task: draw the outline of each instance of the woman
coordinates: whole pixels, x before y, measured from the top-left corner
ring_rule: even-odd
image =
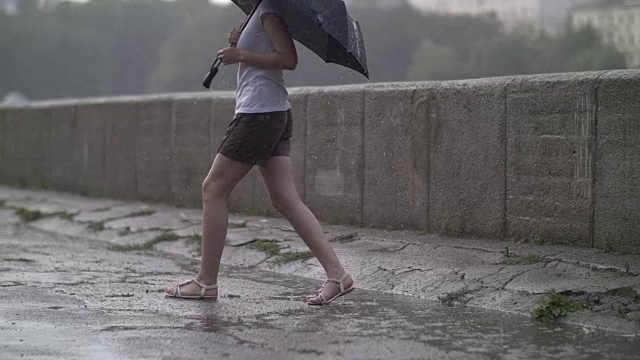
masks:
[[[246,0],[250,5],[258,7],[243,31],[234,28],[229,34],[230,47],[218,51],[218,57],[225,65],[239,64],[236,100],[236,115],[231,123],[216,157],[203,185],[203,226],[201,267],[196,278],[165,290],[166,296],[187,299],[216,299],[218,295],[217,280],[220,263],[227,232],[228,218],[227,200],[236,184],[247,174],[254,165],[258,165],[274,206],[291,224],[324,268],[328,279],[316,295],[306,300],[309,305],[326,305],[354,289],[354,281],[342,266],[315,216],[301,201],[295,188],[290,153],[290,139],[292,135],[292,120],[287,92],[282,75],[283,70],[295,70],[298,61],[296,49],[286,23],[271,6],[271,0]]]

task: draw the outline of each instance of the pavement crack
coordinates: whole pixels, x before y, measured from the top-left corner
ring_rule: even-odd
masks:
[[[517,278],[527,273],[528,272],[541,269],[543,267],[537,267],[529,269],[518,273],[511,277],[500,289],[501,290],[506,290],[506,287]]]
[[[394,275],[402,275],[413,272],[428,272],[433,270],[433,268],[426,269],[420,268],[412,268],[414,267],[407,269],[396,269],[390,270],[384,269],[382,270],[390,271],[394,273]]]
[[[398,252],[404,250],[409,246],[413,244],[410,243],[407,243],[401,247],[397,249],[392,250],[388,250],[387,252],[392,253]]]
[[[501,250],[494,250],[470,246],[458,245],[442,245],[444,246],[457,249],[468,250],[478,251],[488,253],[499,253],[503,251]]]

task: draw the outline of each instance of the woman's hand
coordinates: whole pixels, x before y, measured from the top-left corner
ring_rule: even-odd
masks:
[[[239,50],[235,47],[227,47],[227,48],[220,50],[217,55],[217,58],[221,60],[223,64],[227,65],[234,64],[241,62],[241,55],[240,50]]]
[[[235,28],[231,30],[228,35],[228,40],[230,45],[236,45],[242,32],[242,31],[237,28]]]

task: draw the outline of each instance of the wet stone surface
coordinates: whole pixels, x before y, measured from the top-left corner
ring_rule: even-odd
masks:
[[[636,339],[564,325],[541,325],[525,317],[498,312],[448,306],[411,297],[358,290],[341,301],[326,307],[310,307],[302,301],[304,295],[312,293],[321,284],[316,281],[248,268],[224,267],[220,278],[221,298],[216,302],[183,301],[165,298],[160,292],[163,287],[190,277],[197,268],[197,260],[152,250],[124,252],[109,250],[111,244],[52,234],[20,225],[5,225],[0,228],[0,358],[59,359],[182,359],[205,358],[254,359],[497,359],[635,359],[640,349]]]
[[[388,231],[326,224],[322,227],[339,257],[357,280],[358,288],[400,295],[408,295],[445,304],[462,305],[530,316],[533,310],[545,302],[549,292],[561,293],[568,298],[589,305],[589,311],[568,314],[559,321],[585,326],[589,329],[613,330],[628,336],[640,336],[640,318],[637,314],[640,298],[636,296],[640,289],[640,256],[601,253],[597,250],[472,239],[450,238],[407,231]],[[0,187],[0,225],[19,225],[27,229],[36,229],[55,238],[68,236],[98,246],[107,246],[108,252],[155,251],[196,261],[199,257],[201,237],[201,211],[197,209],[171,208],[165,205],[97,199],[53,192]],[[322,269],[286,219],[237,215],[230,215],[227,241],[222,261],[226,265],[316,279],[324,278]],[[53,261],[49,269],[58,272],[67,265]],[[42,212],[39,216],[29,220],[16,214],[21,212],[28,217],[36,211]],[[10,258],[7,263],[19,262],[20,258]]]

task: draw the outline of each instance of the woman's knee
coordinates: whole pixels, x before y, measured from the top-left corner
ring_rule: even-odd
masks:
[[[202,185],[202,199],[205,204],[213,202],[220,200],[225,200],[228,196],[222,187],[213,179],[206,178]]]
[[[272,196],[271,201],[272,205],[280,214],[285,215],[294,209],[297,205],[300,200],[297,196]]]

